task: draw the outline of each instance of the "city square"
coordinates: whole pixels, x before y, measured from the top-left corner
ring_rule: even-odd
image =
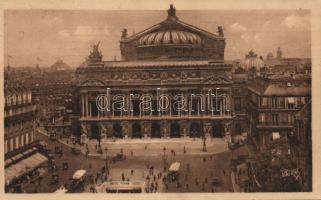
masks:
[[[6,40],[6,65],[4,69],[4,147],[5,193],[195,193],[312,192],[312,144],[311,113],[312,98],[311,83],[312,63],[311,56],[309,10],[265,11],[196,11],[179,10],[171,3],[167,8],[160,11],[98,11],[80,10],[52,11],[40,10],[24,11],[14,10],[6,12],[6,33],[11,33]],[[267,34],[270,42],[263,40],[261,34],[266,34],[267,27],[277,34]],[[302,42],[293,46],[292,38],[301,38]],[[53,32],[47,23],[57,24],[57,29]],[[30,55],[19,50],[30,46]],[[38,33],[42,38],[53,37],[52,41],[43,39],[38,42]],[[249,16],[258,16],[255,24]]]

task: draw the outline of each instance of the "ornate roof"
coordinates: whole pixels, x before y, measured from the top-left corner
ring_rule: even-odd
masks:
[[[250,70],[252,68],[256,68],[258,70],[264,67],[265,65],[262,59],[258,58],[257,54],[256,54],[252,51],[250,51],[245,57],[245,59],[241,61],[241,65],[243,69],[248,70]]]
[[[163,21],[133,35],[129,36],[126,29],[123,30],[120,42],[120,47],[123,60],[137,60],[156,59],[163,58],[167,59],[178,58],[182,58],[191,60],[198,59],[212,59],[223,60],[224,58],[225,39],[224,37],[223,28],[219,26],[217,30],[217,34],[211,33],[207,31],[186,23],[178,19],[176,15],[176,10],[172,4],[169,9],[167,18]]]
[[[202,40],[198,35],[185,31],[180,31],[171,30],[167,31],[158,31],[142,36],[137,42],[137,47],[156,45],[200,45],[202,41]]]

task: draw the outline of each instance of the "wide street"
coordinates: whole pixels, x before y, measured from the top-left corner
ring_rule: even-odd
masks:
[[[51,173],[46,173],[40,187],[38,187],[38,192],[53,192],[68,181],[76,170],[81,169],[87,169],[89,174],[97,175],[105,164],[106,151],[103,149],[108,148],[107,154],[110,159],[122,150],[127,160],[112,162],[108,164],[110,172],[107,180],[120,181],[122,178],[121,174],[124,174],[125,178],[131,181],[146,181],[146,177],[149,171],[147,166],[154,166],[154,174],[161,172],[164,176],[164,154],[168,165],[176,161],[181,163],[179,182],[181,186],[177,188],[177,182],[169,183],[167,189],[161,179],[155,178],[158,185],[157,192],[232,192],[233,190],[230,175],[230,162],[231,154],[223,140],[219,139],[208,140],[207,145],[207,152],[202,152],[202,143],[201,139],[194,140],[189,138],[173,139],[154,139],[129,140],[108,141],[102,142],[103,153],[100,154],[95,151],[95,146],[97,142],[93,140],[88,143],[90,153],[86,158],[84,147],[82,147],[82,154],[76,155],[72,154],[69,146],[63,140],[59,141],[50,141],[46,135],[38,133],[38,138],[47,142],[50,149],[54,152],[54,147],[58,146],[62,148],[63,152],[62,157],[55,153],[55,161],[58,167],[59,183],[55,185],[50,185]],[[218,177],[221,183],[214,187],[211,183],[212,177]],[[69,169],[64,171],[62,169],[62,162],[69,162]],[[84,192],[90,192],[89,187],[94,185],[88,184]],[[188,173],[187,171],[187,164],[191,165]],[[170,154],[172,149],[175,153],[175,155]],[[185,155],[183,150],[185,145],[186,151]],[[166,151],[162,150],[166,146]],[[133,174],[130,173],[133,169]]]

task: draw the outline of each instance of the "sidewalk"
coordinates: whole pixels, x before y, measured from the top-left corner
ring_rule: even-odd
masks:
[[[172,149],[174,150],[176,155],[183,155],[184,151],[183,150],[185,145],[186,155],[209,155],[223,152],[228,150],[227,145],[223,138],[212,138],[206,140],[206,152],[203,152],[203,140],[200,138],[193,139],[193,138],[143,138],[141,139],[116,139],[115,141],[112,139],[101,139],[101,148],[103,152],[102,154],[98,153],[96,147],[98,144],[98,140],[87,140],[86,144],[88,145],[89,151],[88,156],[100,157],[105,158],[106,154],[105,150],[107,147],[107,152],[108,156],[113,156],[119,153],[123,150],[123,153],[129,155],[132,151],[135,155],[150,156],[158,156],[164,154],[163,148],[166,147],[166,154],[168,155]],[[70,139],[66,138],[61,138],[63,139],[58,139],[59,142],[70,147],[74,147],[80,149],[83,154],[86,154],[86,145],[72,144]],[[38,128],[38,132],[47,136],[48,136],[47,131]]]
[[[250,178],[247,172],[247,166],[245,162],[240,162],[242,163],[238,163],[236,167],[236,171],[231,170],[231,179],[233,187],[234,192],[244,192],[244,187],[243,189],[240,185],[241,182],[246,181]],[[252,154],[253,155],[249,146],[247,146],[251,144],[246,143],[244,146],[237,148],[239,149],[234,150],[234,153],[235,159],[239,157],[237,156],[244,156],[245,154],[248,155],[248,158],[251,158]],[[240,169],[242,173],[240,174],[238,174],[238,173]]]

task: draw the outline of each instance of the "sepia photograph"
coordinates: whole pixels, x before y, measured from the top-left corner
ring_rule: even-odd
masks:
[[[312,80],[313,69],[312,26],[312,10],[301,7],[286,9],[243,9],[187,8],[180,3],[165,1],[158,6],[155,0],[155,5],[148,9],[98,8],[93,9],[53,8],[12,8],[3,10],[3,151],[3,190],[5,194],[22,194],[51,193],[56,194],[81,193],[94,194],[125,193],[185,193],[210,195],[240,193],[309,193],[317,192],[314,186],[313,157],[319,153],[313,151],[312,138]]]

